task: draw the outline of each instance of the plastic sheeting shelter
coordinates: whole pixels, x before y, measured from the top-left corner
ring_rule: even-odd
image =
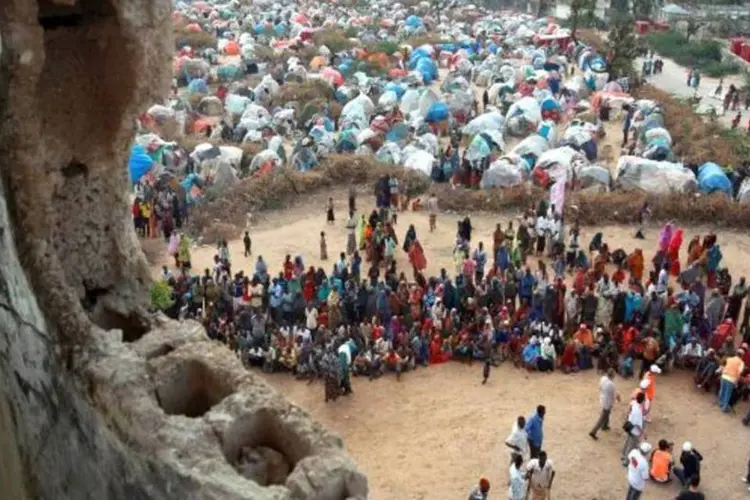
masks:
[[[150,171],[154,164],[153,160],[142,146],[136,144],[132,147],[128,165],[129,176],[132,184],[140,181],[140,179]]]
[[[706,162],[699,168],[697,178],[699,191],[709,194],[716,192],[721,192],[730,197],[733,197],[732,185],[729,179],[719,165],[711,162]]]
[[[624,190],[640,190],[652,194],[666,194],[671,192],[684,193],[689,193],[697,191],[697,181],[692,171],[686,168],[682,164],[656,161],[634,156],[621,156],[618,162],[615,186]]]

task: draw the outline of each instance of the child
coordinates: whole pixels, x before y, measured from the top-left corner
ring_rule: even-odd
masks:
[[[335,220],[334,211],[334,207],[333,198],[329,197],[326,211],[327,223],[329,224],[333,224]]]
[[[327,246],[325,232],[321,231],[320,236],[320,258],[322,261],[326,261],[328,257],[327,254]]]
[[[484,364],[483,371],[483,378],[482,385],[486,385],[490,372],[491,361],[490,357],[487,357]]]

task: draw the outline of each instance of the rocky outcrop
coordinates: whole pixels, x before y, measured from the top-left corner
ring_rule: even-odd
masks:
[[[150,275],[130,222],[125,168],[128,150],[134,129],[133,117],[166,91],[171,64],[171,1],[159,0],[7,0],[0,15],[0,170],[0,395],[0,483],[7,498],[63,498],[152,499],[169,498],[327,499],[366,498],[367,481],[344,451],[340,439],[310,420],[309,416],[245,370],[231,351],[208,340],[199,325],[151,318],[144,309]]]

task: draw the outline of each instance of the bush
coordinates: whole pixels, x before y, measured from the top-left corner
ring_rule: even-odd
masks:
[[[163,280],[159,280],[154,282],[151,286],[150,291],[150,304],[153,310],[164,311],[170,308],[174,303],[172,289],[167,282]]]
[[[382,41],[373,46],[372,52],[380,52],[384,53],[388,55],[392,55],[398,52],[400,46],[398,43],[390,41]]]
[[[738,64],[723,61],[722,48],[720,42],[712,41],[688,40],[683,34],[673,31],[651,33],[646,37],[647,43],[654,51],[663,56],[671,59],[683,66],[696,68],[712,77],[717,77],[738,72],[740,68]]]

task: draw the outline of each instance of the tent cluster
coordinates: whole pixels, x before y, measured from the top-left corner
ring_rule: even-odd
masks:
[[[189,202],[198,201],[206,188],[224,189],[245,176],[262,175],[284,166],[307,172],[332,153],[364,155],[421,172],[438,182],[451,180],[488,189],[532,182],[550,190],[559,182],[576,189],[638,189],[657,194],[666,190],[738,193],[740,200],[750,199],[750,185],[731,181],[718,165],[683,166],[672,152],[672,138],[664,126],[664,113],[658,102],[633,99],[627,92],[628,82],[611,79],[605,58],[590,47],[571,40],[569,31],[546,19],[484,10],[458,1],[437,12],[429,1],[408,8],[399,3],[375,2],[365,8],[325,3],[255,1],[254,3],[176,2],[173,23],[184,33],[215,39],[215,46],[190,47],[190,35],[180,39],[173,62],[174,92],[169,101],[155,105],[139,118],[140,132],[134,143],[129,168],[131,182],[166,179],[185,188]],[[633,145],[620,159],[613,179],[606,163],[614,161],[600,146],[609,114],[626,115],[630,108]]]

